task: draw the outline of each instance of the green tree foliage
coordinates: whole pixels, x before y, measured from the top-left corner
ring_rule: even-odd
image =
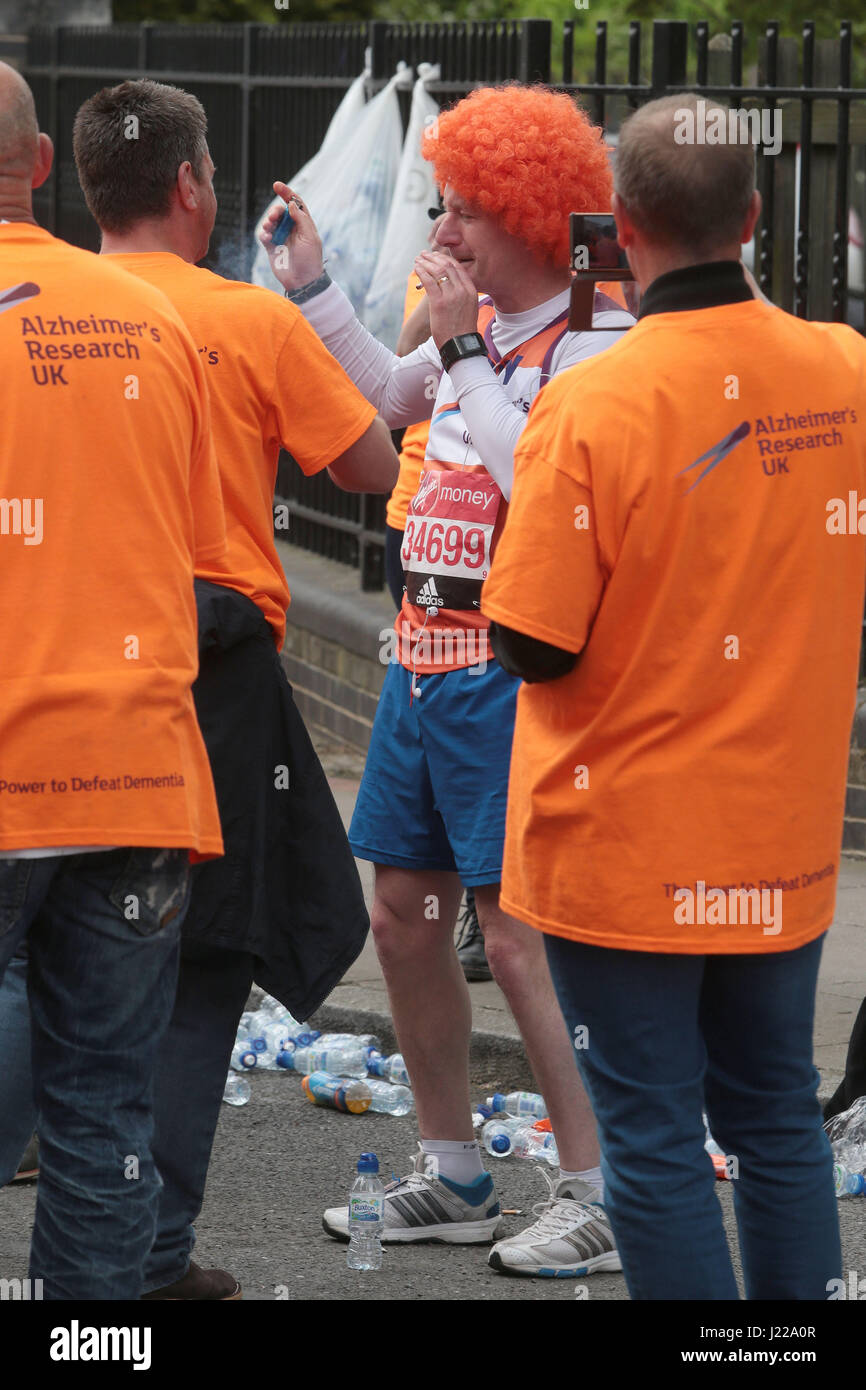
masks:
[[[114,19],[118,22],[131,22],[147,20],[164,23],[176,22],[187,23],[270,22],[367,20],[374,17],[375,0],[290,0],[288,9],[277,8],[273,0],[114,0]]]
[[[374,18],[407,22],[432,22],[540,17],[553,22],[554,79],[561,74],[561,42],[563,21],[574,20],[574,79],[589,79],[593,70],[596,22],[607,20],[609,81],[624,78],[629,20],[644,21],[643,52],[644,68],[649,63],[652,19],[681,19],[693,25],[699,20],[708,20],[711,36],[729,33],[732,18],[744,21],[746,38],[744,57],[746,66],[756,61],[758,40],[763,34],[768,21],[779,20],[781,34],[799,39],[804,21],[815,19],[818,38],[835,38],[840,19],[854,19],[855,84],[863,81],[863,46],[866,41],[866,21],[861,0],[783,0],[739,0],[730,10],[725,0],[602,0],[587,0],[586,8],[578,9],[574,0],[288,0],[289,9],[278,9],[274,0],[114,0],[114,16],[117,21],[153,20],[163,22],[201,23],[250,21],[267,22],[368,20]]]

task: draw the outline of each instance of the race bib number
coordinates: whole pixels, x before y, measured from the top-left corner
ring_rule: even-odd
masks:
[[[423,472],[418,490],[409,508],[401,553],[409,602],[426,608],[479,609],[481,587],[489,572],[493,534],[502,495],[496,483],[488,475],[432,470]]]

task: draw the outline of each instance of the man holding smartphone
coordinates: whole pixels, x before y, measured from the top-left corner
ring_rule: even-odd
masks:
[[[501,1221],[491,1176],[484,1172],[471,1121],[468,1062],[472,1010],[452,936],[463,883],[473,888],[491,970],[509,1000],[552,1122],[562,1166],[539,1221],[523,1234],[500,1242],[490,1256],[493,1267],[526,1275],[567,1276],[620,1267],[604,1210],[594,1126],[540,947],[529,930],[499,908],[504,813],[517,682],[493,658],[480,605],[481,586],[506,521],[514,451],[532,401],[549,378],[613,343],[633,320],[615,304],[600,302],[593,333],[569,334],[569,212],[607,209],[611,174],[602,136],[566,95],[514,85],[477,90],[439,118],[423,144],[444,196],[435,249],[420,254],[415,264],[429,301],[431,337],[402,359],[371,338],[322,268],[322,249],[310,212],[277,183],[297,225],[284,248],[271,249],[276,213],[261,233],[275,273],[330,349],[392,428],[432,419],[423,472],[408,512],[401,554],[407,586],[349,837],[355,853],[377,865],[371,924],[417,1106],[422,1147],[413,1172],[386,1190],[384,1241],[490,1243]],[[348,1238],[346,1208],[326,1211],[324,1229],[340,1240]]]

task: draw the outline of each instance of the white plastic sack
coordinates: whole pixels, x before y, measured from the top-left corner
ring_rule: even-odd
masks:
[[[314,179],[317,165],[327,153],[332,151],[348,138],[366,104],[365,84],[370,74],[369,65],[353,82],[345,94],[332,118],[319,149],[293,177],[285,181],[303,197]],[[251,278],[253,283],[282,292],[282,287],[272,272],[266,251],[259,241],[259,233],[268,215],[275,206],[284,207],[281,199],[274,197],[260,218],[254,233],[255,253]]]
[[[437,192],[431,164],[421,156],[421,139],[425,129],[436,119],[440,107],[427,90],[426,84],[439,78],[440,66],[424,63],[417,66],[418,79],[414,86],[409,122],[387,223],[377,263],[365,300],[364,322],[374,336],[394,350],[402,324],[407,279],[418,251],[425,249],[431,225],[426,210],[437,202]]]
[[[313,216],[323,244],[323,252],[331,278],[344,290],[360,316],[377,261],[391,203],[402,150],[402,126],[396,89],[407,84],[408,69],[403,68],[360,112],[347,139],[332,140],[327,150],[320,150],[311,174],[298,189]]]

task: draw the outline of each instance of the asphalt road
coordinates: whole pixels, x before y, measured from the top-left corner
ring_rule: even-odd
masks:
[[[597,1274],[575,1282],[506,1277],[487,1267],[487,1248],[433,1245],[386,1247],[381,1271],[362,1273],[347,1269],[346,1246],[327,1237],[320,1226],[322,1209],[345,1202],[358,1156],[364,1149],[377,1152],[384,1178],[408,1171],[415,1148],[414,1116],[344,1115],[314,1106],[304,1099],[296,1076],[264,1073],[251,1076],[252,1098],[244,1108],[223,1106],[205,1202],[198,1226],[197,1261],[230,1270],[241,1282],[246,1300],[383,1300],[399,1302],[426,1300],[521,1300],[574,1301],[579,1291],[588,1302],[626,1300],[627,1294],[621,1274]],[[28,1235],[35,1202],[35,1186],[16,1186],[0,1191],[0,1247],[3,1276],[26,1276]],[[545,1188],[534,1164],[512,1158],[490,1162],[503,1207],[517,1209],[520,1214],[504,1217],[503,1234],[520,1230],[532,1220],[532,1205],[544,1197]],[[849,1199],[838,1204],[843,1235],[843,1268],[866,1280],[866,1199]],[[716,1184],[732,1249],[736,1250],[730,1184]],[[510,1077],[497,1073],[495,1062],[486,1067],[482,1081],[508,1089]],[[473,1094],[480,1097],[486,1089],[479,1085]]]

